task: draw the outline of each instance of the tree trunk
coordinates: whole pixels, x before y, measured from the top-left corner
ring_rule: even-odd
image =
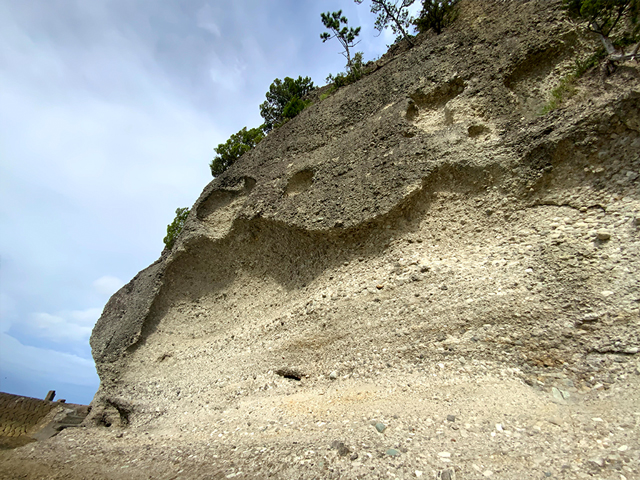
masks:
[[[387,16],[391,18],[397,26],[400,31],[411,47],[415,46],[414,45],[414,44],[411,40],[408,35],[403,28],[400,23],[396,18],[389,10],[387,7],[386,3],[381,3],[381,4],[387,14]]]

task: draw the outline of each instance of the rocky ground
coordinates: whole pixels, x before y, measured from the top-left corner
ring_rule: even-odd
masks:
[[[566,21],[557,1],[466,2],[455,27],[439,37],[424,36],[415,48],[382,58],[369,76],[314,105],[270,135],[226,173],[207,186],[194,208],[177,246],[112,297],[94,331],[91,343],[102,383],[85,428],[66,430],[55,438],[1,454],[0,474],[8,478],[413,478],[465,479],[594,478],[622,480],[640,478],[640,255],[640,70],[634,62],[622,65],[609,76],[594,68],[576,83],[574,94],[557,110],[541,115],[552,89],[593,46],[576,26]]]

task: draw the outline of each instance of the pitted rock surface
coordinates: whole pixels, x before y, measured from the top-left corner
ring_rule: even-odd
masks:
[[[551,91],[595,46],[563,13],[557,1],[464,1],[456,24],[440,36],[421,35],[413,49],[399,48],[379,60],[361,80],[316,103],[275,131],[204,189],[176,245],[111,298],[93,332],[91,343],[101,382],[86,429],[64,432],[34,450],[17,449],[10,458],[32,473],[69,447],[79,454],[72,471],[99,478],[585,478],[628,479],[640,477],[639,409],[640,285],[640,68],[630,61],[608,76],[594,69],[576,82],[576,94],[555,111],[541,115]],[[49,478],[74,478],[62,466]]]

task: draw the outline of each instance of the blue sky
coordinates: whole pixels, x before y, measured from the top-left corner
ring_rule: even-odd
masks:
[[[363,26],[357,51],[363,51],[366,60],[382,55],[393,39],[391,32],[377,36],[367,2],[361,5],[345,0],[237,0],[233,2],[213,0],[0,0],[0,337],[0,391],[43,398],[51,388],[70,402],[89,403],[99,384],[88,343],[90,332],[110,295],[161,254],[163,238],[177,208],[191,206],[211,177],[208,166],[215,146],[243,127],[260,125],[259,105],[274,78],[310,76],[317,85],[324,85],[326,76],[345,69],[337,40],[322,44],[320,13],[342,9],[352,26]]]

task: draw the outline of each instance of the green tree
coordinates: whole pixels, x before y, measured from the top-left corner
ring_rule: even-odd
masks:
[[[166,248],[170,250],[172,249],[179,235],[182,231],[187,218],[189,214],[189,208],[177,208],[176,211],[176,215],[172,223],[167,226],[167,234],[163,240]]]
[[[210,165],[211,172],[214,177],[224,172],[239,158],[245,153],[255,147],[263,138],[264,134],[261,128],[253,128],[249,130],[245,127],[229,138],[224,144],[220,144],[214,149],[217,154],[211,162]]]
[[[631,55],[626,55],[617,51],[611,38],[611,34],[624,18],[628,18],[632,28],[632,32],[624,32],[624,34],[633,37],[637,36],[640,25],[638,21],[640,13],[640,0],[563,0],[563,5],[570,17],[579,20],[585,21],[591,31],[598,35],[605,49],[610,56],[610,60],[617,61],[633,58],[638,54],[639,42]]]
[[[423,0],[421,13],[415,21],[415,24],[419,32],[422,33],[433,29],[437,35],[438,35],[457,18],[457,8],[458,0]]]
[[[263,128],[266,133],[284,122],[294,117],[311,103],[303,99],[316,87],[308,76],[304,78],[300,76],[295,80],[289,77],[285,77],[284,80],[276,79],[270,86],[269,90],[266,94],[266,101],[260,105],[260,113],[264,120]]]
[[[352,61],[350,49],[356,46],[359,42],[355,42],[356,37],[360,34],[361,27],[354,28],[348,26],[348,19],[342,15],[342,9],[336,12],[332,12],[321,13],[321,18],[324,26],[333,33],[323,32],[320,36],[323,43],[333,38],[337,38],[344,49],[343,55],[347,60],[347,70],[350,71],[352,67]]]
[[[414,20],[409,14],[408,9],[416,0],[401,0],[398,6],[398,0],[394,1],[384,0],[371,0],[371,12],[378,15],[374,26],[380,33],[385,29],[390,26],[394,34],[397,36],[396,41],[401,38],[406,39],[410,46],[414,45],[410,34],[408,33],[413,24]],[[355,0],[356,3],[362,4],[364,0]]]

